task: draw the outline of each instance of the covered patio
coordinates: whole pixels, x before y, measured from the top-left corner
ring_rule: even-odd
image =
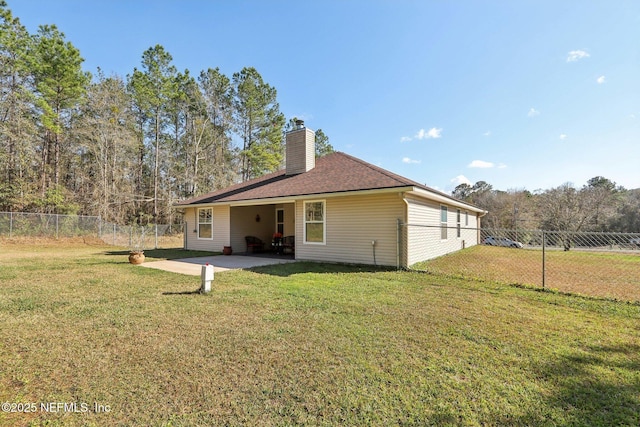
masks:
[[[230,206],[230,241],[233,254],[239,254],[243,253],[249,255],[263,256],[274,253],[280,256],[295,255],[295,203],[286,203],[243,206]]]
[[[155,269],[194,276],[200,276],[203,265],[209,264],[214,266],[214,273],[232,270],[247,269],[270,265],[291,263],[296,261],[290,256],[279,256],[266,254],[261,256],[254,256],[236,255],[226,256],[222,255],[158,261],[148,262],[139,265],[143,267]]]

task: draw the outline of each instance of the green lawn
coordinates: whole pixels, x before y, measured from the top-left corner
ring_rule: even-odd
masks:
[[[388,271],[360,267],[302,263],[217,274],[210,295],[196,294],[199,278],[128,265],[126,253],[105,246],[0,244],[0,388],[0,402],[37,403],[36,413],[0,413],[0,425],[349,425],[576,425],[640,425],[640,305],[583,298],[420,273]],[[39,405],[44,402],[77,403],[78,412],[46,413]],[[148,259],[163,258],[163,251],[147,253]],[[95,414],[95,402],[104,410]],[[165,252],[172,258],[180,252]]]

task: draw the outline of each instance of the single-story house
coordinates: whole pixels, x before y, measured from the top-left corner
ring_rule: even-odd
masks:
[[[286,135],[286,166],[283,170],[183,201],[175,206],[183,211],[185,223],[185,249],[220,251],[229,246],[234,253],[244,253],[261,249],[270,250],[274,234],[284,237],[296,260],[385,265],[403,267],[479,243],[480,218],[487,212],[455,198],[341,152],[337,152],[315,159],[315,133],[301,122]]]

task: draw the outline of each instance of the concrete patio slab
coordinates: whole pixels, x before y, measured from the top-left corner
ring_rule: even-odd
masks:
[[[214,256],[190,258],[147,262],[139,265],[143,267],[158,269],[171,272],[189,275],[199,276],[201,273],[201,267],[207,263],[214,266],[214,272],[219,272],[240,269],[247,269],[262,266],[295,262],[295,260],[274,258],[265,258],[246,256],[231,255],[229,256],[219,255]]]

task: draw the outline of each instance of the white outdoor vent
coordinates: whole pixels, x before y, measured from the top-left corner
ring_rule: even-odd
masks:
[[[295,128],[286,134],[286,175],[293,175],[307,172],[315,167],[315,132],[305,127],[303,120],[296,120]]]
[[[211,291],[211,283],[214,279],[214,267],[208,263],[202,266],[201,273],[201,284],[200,293],[207,293]]]

